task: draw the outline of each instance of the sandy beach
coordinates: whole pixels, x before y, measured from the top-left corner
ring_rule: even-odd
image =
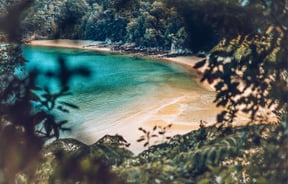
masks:
[[[40,46],[54,47],[65,48],[73,48],[78,49],[93,50],[103,52],[114,52],[109,48],[105,47],[101,47],[99,42],[87,40],[72,40],[64,39],[61,39],[57,40],[33,40],[28,43],[27,44],[27,45]]]
[[[127,113],[123,113],[116,117],[117,123],[108,126],[94,127],[93,125],[95,121],[91,120],[85,122],[70,135],[88,144],[92,144],[106,134],[113,135],[118,134],[123,136],[132,145],[128,148],[136,154],[144,150],[143,142],[139,143],[136,141],[143,133],[137,129],[140,127],[151,132],[154,126],[165,127],[171,124],[173,125],[169,128],[167,127],[164,137],[153,138],[150,142],[151,144],[164,142],[165,136],[171,136],[179,134],[183,134],[199,128],[199,124],[201,120],[205,121],[209,125],[216,123],[216,116],[222,110],[216,107],[213,101],[216,93],[214,91],[212,86],[206,83],[199,83],[203,70],[196,70],[192,68],[201,58],[190,56],[178,56],[180,57],[163,58],[159,59],[163,62],[169,62],[178,64],[186,68],[192,72],[199,86],[194,90],[174,87],[172,86],[164,91],[156,91],[148,98],[138,101],[131,105],[123,108],[127,108]],[[94,50],[101,52],[105,52],[116,53],[109,48],[99,47],[96,42],[90,41],[52,40],[37,40],[31,41],[30,45],[37,46],[44,46],[59,47]],[[244,122],[248,120],[241,116],[236,122]]]

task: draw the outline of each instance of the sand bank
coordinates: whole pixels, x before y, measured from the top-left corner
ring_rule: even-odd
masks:
[[[172,123],[172,127],[166,129],[165,136],[160,136],[157,138],[153,138],[150,142],[151,144],[164,142],[166,136],[172,136],[178,134],[183,134],[199,128],[199,124],[201,120],[208,122],[209,125],[216,123],[216,116],[222,109],[216,107],[213,101],[215,94],[212,86],[208,84],[199,82],[201,76],[202,70],[196,70],[192,68],[201,58],[190,56],[180,56],[182,57],[165,58],[161,58],[162,61],[175,63],[185,67],[192,71],[195,75],[196,80],[198,80],[199,84],[194,90],[186,88],[181,88],[172,86],[162,91],[155,91],[148,97],[142,97],[144,98],[126,107],[120,107],[126,111],[123,113],[115,114],[114,123],[104,124],[98,127],[94,125],[97,120],[87,120],[70,135],[88,144],[91,144],[95,142],[103,136],[107,134],[113,135],[118,134],[123,136],[127,141],[131,143],[130,149],[136,154],[143,150],[144,151],[143,142],[139,143],[136,141],[143,133],[137,129],[141,127],[148,131],[152,131],[153,127],[156,125],[163,128]],[[89,41],[53,40],[38,40],[30,42],[30,45],[72,48],[93,50],[103,52],[116,52],[108,48],[102,47],[101,44],[97,44],[97,42]],[[243,122],[248,120],[242,117],[237,120],[237,122]],[[157,134],[157,131],[153,132]]]
[[[30,41],[27,45],[40,46],[54,47],[65,48],[70,48],[81,49],[98,51],[103,52],[113,52],[112,48],[104,47],[101,42],[86,40],[72,40],[64,39],[60,39],[58,40],[34,40]]]

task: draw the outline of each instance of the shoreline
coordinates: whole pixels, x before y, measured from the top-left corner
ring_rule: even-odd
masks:
[[[142,144],[136,141],[143,133],[137,129],[141,127],[151,132],[155,125],[164,127],[172,124],[171,128],[167,129],[167,136],[173,136],[179,134],[184,134],[199,128],[200,122],[202,120],[208,122],[208,126],[216,123],[216,116],[222,109],[217,107],[213,102],[213,100],[216,94],[214,88],[209,84],[200,82],[202,70],[197,70],[192,67],[203,58],[192,56],[161,57],[154,55],[132,54],[128,52],[127,56],[134,56],[165,62],[173,63],[181,66],[187,69],[193,76],[198,86],[195,90],[171,87],[165,91],[157,91],[148,99],[136,102],[132,105],[127,113],[118,117],[117,124],[109,125],[100,130],[93,126],[95,120],[84,121],[82,125],[72,134],[72,138],[75,138],[87,144],[92,144],[94,143],[105,135],[113,135],[117,134],[122,136],[132,145],[128,148],[136,155],[146,149]],[[125,55],[125,53],[107,47],[103,47],[101,43],[97,45],[98,42],[90,41],[58,40],[36,40],[27,45],[65,48],[69,48],[89,50],[114,54]],[[242,122],[246,120],[240,118],[239,122]],[[157,143],[156,141],[151,143]],[[157,142],[161,143],[161,140]]]

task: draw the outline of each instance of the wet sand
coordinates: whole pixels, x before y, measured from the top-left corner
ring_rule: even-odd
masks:
[[[141,127],[146,130],[153,132],[153,126],[158,126],[157,130],[161,130],[159,127],[166,127],[165,136],[160,135],[156,138],[151,139],[151,144],[164,142],[166,136],[172,136],[178,134],[183,134],[199,128],[199,124],[201,120],[208,122],[207,126],[216,123],[216,116],[222,109],[216,107],[213,101],[216,93],[214,91],[212,86],[206,83],[200,83],[201,73],[204,71],[192,69],[193,67],[201,58],[190,56],[180,56],[182,57],[165,58],[161,58],[161,61],[175,63],[180,65],[190,70],[198,83],[198,86],[193,90],[190,88],[181,88],[173,86],[167,88],[163,91],[153,91],[149,96],[135,102],[126,107],[122,107],[125,111],[125,113],[115,114],[115,123],[98,127],[94,126],[96,120],[90,120],[86,121],[75,130],[70,136],[78,139],[88,144],[92,144],[106,134],[113,135],[118,134],[123,136],[132,145],[128,148],[136,154],[144,150],[143,142],[140,143],[136,141],[143,133],[137,129]],[[29,44],[36,46],[47,46],[71,48],[95,50],[95,51],[106,52],[115,52],[108,48],[99,47],[93,41],[77,41],[77,42],[69,40],[42,40],[40,41],[33,41]],[[243,122],[248,120],[242,117],[235,122]],[[172,125],[169,129],[167,126],[171,123]],[[154,133],[159,134],[156,130]]]

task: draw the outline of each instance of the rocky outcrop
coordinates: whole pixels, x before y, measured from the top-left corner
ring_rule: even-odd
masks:
[[[90,145],[87,145],[77,140],[68,138],[56,140],[45,147],[42,152],[42,160],[39,164],[34,176],[30,181],[37,182],[58,182],[63,181],[67,182],[69,181],[74,182],[79,181],[89,183],[92,181],[99,181],[99,183],[119,183],[123,182],[117,177],[117,175],[111,172],[111,167],[112,165],[116,166],[122,164],[126,160],[132,157],[133,153],[126,148],[128,145],[127,141],[121,136],[117,135],[114,136],[106,135],[94,144]]]

